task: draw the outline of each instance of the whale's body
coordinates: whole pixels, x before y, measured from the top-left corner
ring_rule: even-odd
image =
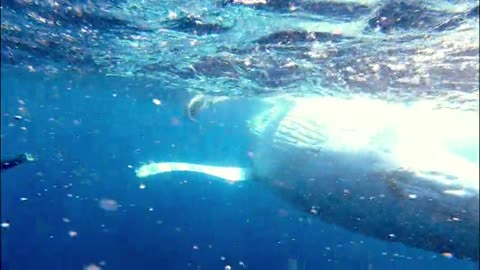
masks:
[[[479,212],[478,163],[467,160],[450,149],[467,137],[478,143],[478,118],[471,122],[461,114],[456,118],[442,112],[390,104],[369,99],[351,100],[332,98],[304,98],[277,102],[250,121],[252,133],[257,137],[257,145],[253,152],[251,176],[246,175],[246,170],[177,163],[155,163],[147,165],[137,170],[137,175],[141,177],[168,171],[187,170],[210,174],[233,181],[251,177],[265,183],[292,204],[319,217],[323,220],[362,234],[384,240],[400,242],[410,246],[441,253],[448,253],[462,259],[478,260],[479,230]]]

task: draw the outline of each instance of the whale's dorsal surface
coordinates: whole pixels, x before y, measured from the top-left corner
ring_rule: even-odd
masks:
[[[478,146],[478,133],[472,133],[472,126],[478,125],[478,119],[461,124],[466,118],[462,115],[449,117],[432,110],[418,111],[415,107],[369,99],[345,99],[330,97],[317,98],[279,99],[274,102],[267,102],[267,108],[249,121],[250,130],[256,138],[252,168],[223,167],[184,163],[154,163],[143,166],[137,170],[137,176],[144,177],[177,170],[208,174],[230,181],[236,181],[254,178],[265,183],[293,205],[316,214],[323,220],[363,234],[387,241],[397,241],[407,245],[440,253],[448,252],[459,258],[478,261],[479,223],[479,209],[478,162],[474,162],[452,152],[445,144],[453,138],[469,133],[473,139],[470,143]],[[450,131],[443,126],[454,125],[456,130]]]

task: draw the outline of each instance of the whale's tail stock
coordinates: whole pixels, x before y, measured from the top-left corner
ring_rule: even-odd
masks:
[[[215,166],[196,164],[189,163],[171,162],[161,162],[157,163],[152,163],[143,165],[135,171],[137,177],[142,178],[159,174],[166,173],[181,171],[199,173],[214,176],[221,179],[231,182],[235,182],[242,181],[246,180],[250,178],[250,170],[247,168],[237,167]]]

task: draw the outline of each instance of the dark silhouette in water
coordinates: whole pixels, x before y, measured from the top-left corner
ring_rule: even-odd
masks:
[[[9,169],[10,169],[19,165],[26,162],[30,162],[35,160],[33,156],[31,154],[25,153],[23,153],[11,159],[2,160],[1,163],[1,171],[3,171]]]

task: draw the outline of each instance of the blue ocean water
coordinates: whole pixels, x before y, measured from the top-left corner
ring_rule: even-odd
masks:
[[[141,182],[129,165],[135,168],[143,161],[163,159],[230,165],[248,166],[249,135],[240,116],[229,109],[219,107],[215,114],[202,116],[213,121],[198,124],[188,120],[176,104],[184,102],[186,97],[180,93],[167,93],[147,80],[106,79],[100,76],[70,76],[44,77],[40,74],[2,69],[2,155],[7,156],[22,152],[31,152],[38,156],[39,161],[2,173],[2,221],[8,221],[11,227],[2,229],[2,269],[80,269],[93,263],[103,269],[224,269],[227,264],[235,269],[474,269],[478,266],[471,262],[444,258],[438,255],[405,247],[399,244],[385,243],[348,232],[333,225],[325,224],[292,207],[266,188],[253,183],[233,185],[203,176],[180,173]],[[106,198],[114,200],[120,205],[116,211],[107,211],[99,207],[99,201]],[[255,104],[239,104],[237,109],[248,115],[255,111]],[[160,107],[152,103],[152,96],[163,101]],[[24,115],[24,121],[17,121],[12,117],[20,113]],[[70,231],[77,232],[76,238],[69,236]],[[292,268],[295,260],[299,268]],[[143,182],[147,188],[140,189]]]
[[[1,65],[1,159],[25,152],[33,153],[38,160],[1,172],[1,269],[230,269],[277,269],[282,270],[341,269],[477,269],[479,264],[362,236],[322,221],[294,207],[256,180],[230,184],[212,177],[180,172],[144,179],[137,178],[134,170],[146,162],[166,160],[229,166],[250,167],[254,140],[244,121],[259,112],[258,98],[288,94],[304,96],[327,95],[341,96],[364,95],[401,102],[421,99],[436,102],[442,106],[478,111],[478,1],[473,1],[173,1],[56,1],[2,0]],[[222,96],[244,97],[202,112],[197,122],[185,117],[185,104],[197,93]],[[479,152],[466,149],[477,160]]]

